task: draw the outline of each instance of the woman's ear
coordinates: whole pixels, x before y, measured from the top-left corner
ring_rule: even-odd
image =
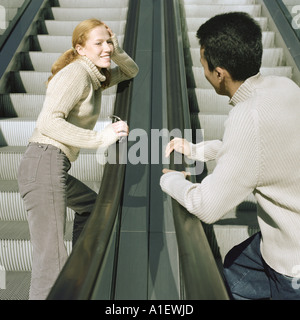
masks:
[[[75,47],[75,49],[78,53],[79,55],[84,56],[85,55],[84,48],[80,45],[78,43]]]

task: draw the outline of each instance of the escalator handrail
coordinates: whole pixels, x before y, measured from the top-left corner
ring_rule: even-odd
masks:
[[[228,295],[223,280],[218,269],[202,225],[200,220],[191,214],[176,201],[172,200],[173,215],[179,253],[179,258],[182,271],[182,275],[184,287],[185,298],[189,300],[207,299],[222,300],[228,300]],[[186,129],[191,128],[190,122],[188,101],[187,88],[185,81],[185,69],[181,29],[180,22],[179,4],[178,0],[165,0],[165,9],[166,51],[167,63],[166,67],[167,83],[167,101],[169,130],[178,129],[182,132]],[[171,160],[170,168],[179,171],[185,171],[184,165],[176,164]]]
[[[106,163],[103,175],[101,191],[98,196],[92,213],[87,224],[72,251],[67,261],[56,282],[47,298],[49,300],[87,300],[91,299],[94,287],[105,266],[106,257],[116,221],[121,199],[125,173],[125,164],[114,164]],[[129,0],[127,21],[123,48],[133,59],[135,55],[139,6],[139,0]],[[132,88],[130,81],[119,84],[115,107],[115,114],[124,119],[129,119],[131,92]],[[118,160],[119,147],[117,145],[116,152],[116,159]]]
[[[22,16],[29,5],[31,1],[32,0],[24,0],[24,2],[16,14],[10,22],[9,25],[4,32],[0,37],[0,51],[7,40],[9,36],[15,27]]]
[[[292,26],[293,21],[293,17],[286,6],[283,2],[282,0],[278,0],[274,1],[277,2],[277,5],[283,13],[288,22],[289,25],[300,41],[300,28],[296,29],[295,30]]]
[[[23,5],[2,36],[0,36],[0,62],[1,60],[0,69],[0,79],[2,79],[9,65],[24,37],[28,31],[39,11],[47,4],[47,0],[37,0],[33,1],[29,0],[26,0]]]
[[[300,29],[297,30],[292,27],[292,21],[293,19],[286,6],[282,0],[263,0],[265,6],[269,12],[284,41],[285,41],[286,45],[299,71],[300,71],[300,54],[299,56],[300,48]]]

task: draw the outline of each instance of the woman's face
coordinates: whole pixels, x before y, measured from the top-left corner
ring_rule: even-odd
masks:
[[[77,51],[80,55],[85,56],[91,60],[99,69],[104,68],[109,68],[111,65],[111,56],[113,53],[113,44],[111,39],[111,35],[105,26],[98,26],[91,31],[84,47],[77,45],[76,47]]]

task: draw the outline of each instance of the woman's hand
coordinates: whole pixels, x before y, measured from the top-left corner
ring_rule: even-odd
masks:
[[[104,23],[104,25],[110,35],[111,38],[114,34],[112,30],[108,27],[109,26]]]
[[[169,157],[169,156],[174,150],[187,156],[189,156],[191,153],[190,145],[188,141],[186,139],[178,138],[174,138],[174,139],[170,141],[166,147],[165,153],[165,157]]]
[[[128,136],[129,132],[129,128],[126,122],[122,121],[118,121],[114,123],[113,122],[112,126],[116,134],[120,137]]]

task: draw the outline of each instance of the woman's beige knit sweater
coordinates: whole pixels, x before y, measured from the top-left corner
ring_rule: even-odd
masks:
[[[70,161],[75,161],[79,155],[80,148],[95,149],[101,146],[107,146],[117,141],[118,137],[110,125],[100,132],[94,131],[93,129],[99,117],[101,105],[101,99],[102,93],[101,82],[105,81],[105,77],[91,61],[86,57],[79,56],[76,60],[68,65],[57,73],[49,83],[47,90],[43,108],[38,118],[35,130],[29,142],[33,142],[49,144],[56,146],[66,154]],[[120,82],[135,77],[138,72],[138,67],[135,63],[119,46],[116,36],[112,37],[115,49],[111,59],[118,65],[111,70],[111,78],[110,87]]]
[[[280,273],[291,276],[295,276],[295,271],[300,264],[300,88],[293,82],[287,78],[271,76],[265,77],[258,74],[244,82],[232,98],[231,103],[234,107],[225,123],[225,130],[222,143],[213,144],[215,148],[209,147],[208,151],[220,149],[215,153],[217,164],[212,174],[208,175],[200,184],[194,184],[184,179],[184,174],[177,172],[165,173],[161,178],[161,186],[163,190],[185,207],[190,212],[206,223],[213,223],[244,200],[253,191],[258,203],[258,220],[262,235],[261,250],[264,260],[275,270]]]

